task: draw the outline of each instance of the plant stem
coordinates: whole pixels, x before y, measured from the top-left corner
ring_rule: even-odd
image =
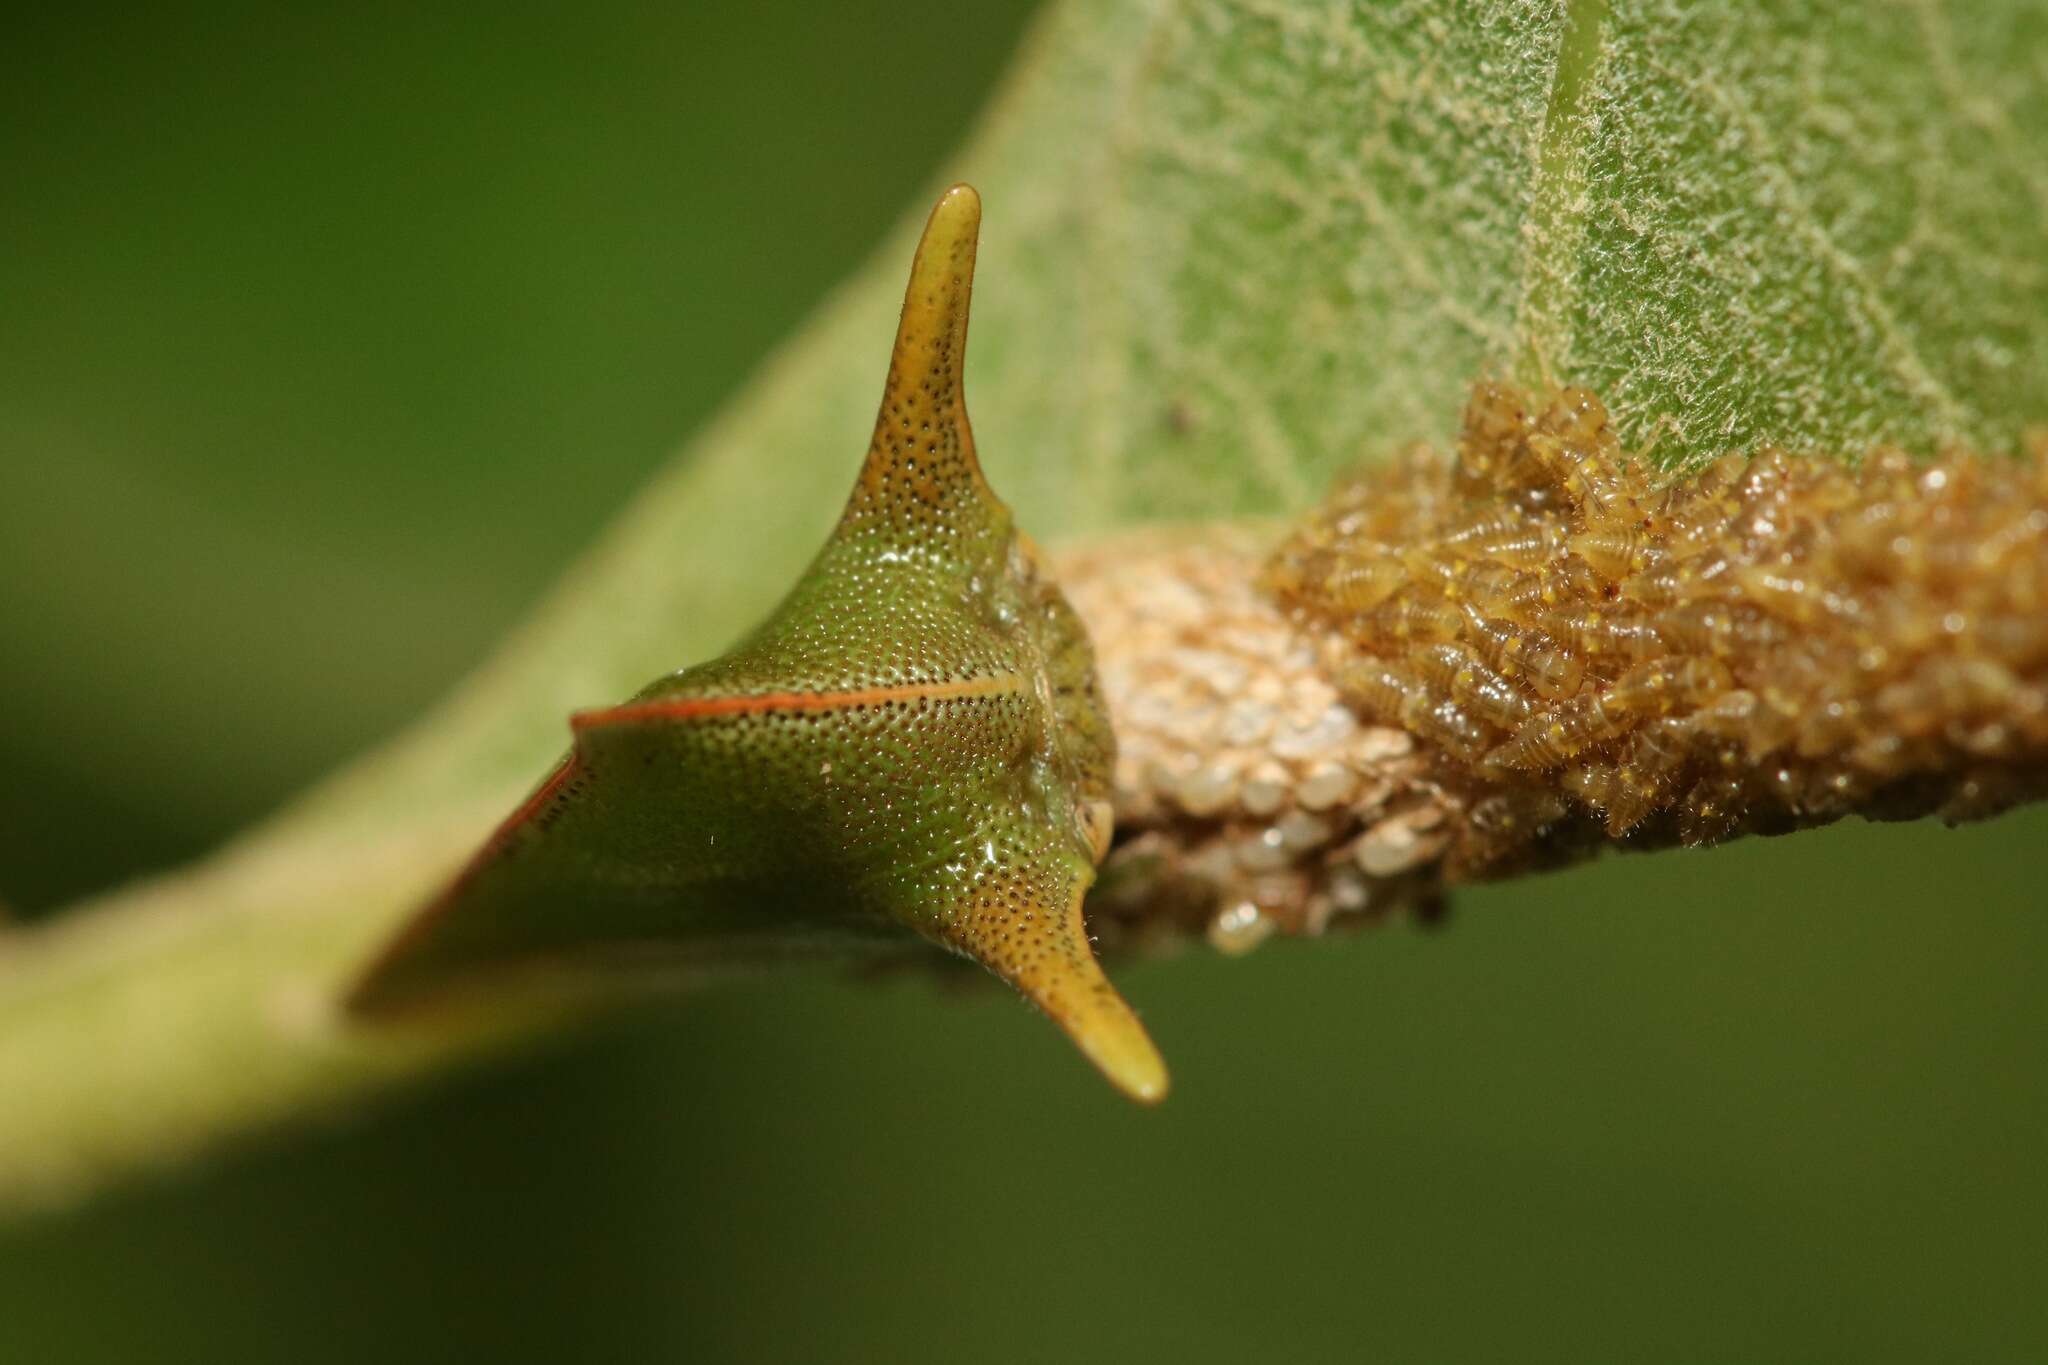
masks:
[[[532,1028],[535,1016],[476,1013],[418,1028],[369,1032],[342,1026],[333,1006],[339,981],[422,895],[448,857],[459,855],[469,830],[445,821],[433,831],[364,843],[289,826],[242,841],[204,864],[9,935],[0,962],[0,1194],[0,1214],[66,1203],[125,1176],[178,1164],[231,1136],[333,1108],[369,1089],[439,1066]]]

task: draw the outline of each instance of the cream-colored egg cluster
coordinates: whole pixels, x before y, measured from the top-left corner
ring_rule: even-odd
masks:
[[[1318,638],[1297,630],[1255,583],[1272,538],[1207,526],[1197,533],[1142,533],[1066,553],[1058,573],[1095,644],[1098,675],[1118,737],[1114,787],[1117,839],[1089,901],[1090,926],[1107,946],[1160,933],[1201,933],[1225,952],[1247,951],[1272,934],[1317,934],[1335,922],[1365,922],[1404,907],[1430,917],[1441,907],[1437,863],[1460,813],[1428,774],[1429,763],[1408,732],[1362,718],[1330,681]]]

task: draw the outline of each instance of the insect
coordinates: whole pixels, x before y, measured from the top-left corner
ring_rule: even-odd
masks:
[[[1115,749],[1084,628],[981,473],[961,385],[981,202],[971,187],[954,185],[931,212],[913,264],[872,441],[838,526],[779,608],[728,654],[657,680],[628,701],[572,716],[573,749],[368,968],[347,998],[357,1016],[389,1015],[459,987],[481,988],[513,966],[614,963],[716,943],[720,961],[916,934],[982,963],[1042,1008],[1117,1087],[1142,1102],[1162,1099],[1168,1080],[1158,1052],[1091,952],[1081,902],[1110,839],[1109,775]]]
[[[1642,846],[1788,829],[1850,813],[1980,815],[2028,788],[2048,740],[2048,445],[2018,463],[1947,454],[1923,463],[1881,446],[1856,465],[1774,450],[1730,456],[1659,487],[1641,454],[1627,459],[1598,399],[1582,388],[1535,396],[1488,382],[1475,387],[1454,463],[1412,453],[1340,486],[1331,506],[1276,553],[1298,572],[1269,581],[1291,611],[1325,622],[1362,651],[1356,665],[1331,664],[1336,689],[1371,719],[1405,728],[1441,756],[1435,780],[1472,814],[1445,867],[1470,874],[1625,836]],[[1385,599],[1367,614],[1341,614],[1325,563],[1374,574]],[[1568,801],[1581,822],[1567,829],[1496,814],[1537,793]]]

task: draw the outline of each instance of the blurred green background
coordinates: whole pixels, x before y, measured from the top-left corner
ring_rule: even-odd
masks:
[[[457,1079],[348,1125],[276,1140],[70,1218],[0,1234],[0,1361],[1247,1360],[1372,1355],[1401,1360],[2037,1360],[2048,1354],[2048,1113],[2044,814],[2039,809],[1962,831],[1855,826],[1707,854],[1636,858],[1463,896],[1449,928],[1269,947],[1240,962],[1198,951],[1124,973],[1175,1067],[1178,1094],[1157,1113],[1128,1109],[1005,995],[800,975],[683,999],[570,1046]],[[500,8],[487,19],[410,7],[285,12],[251,4],[13,15],[0,69],[0,893],[26,914],[201,852],[444,691],[756,362],[933,182],[1026,29],[1028,4],[715,4]]]

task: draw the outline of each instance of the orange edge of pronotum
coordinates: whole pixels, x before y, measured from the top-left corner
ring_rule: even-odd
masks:
[[[1003,674],[980,678],[825,692],[782,692],[720,697],[699,697],[633,702],[574,713],[569,720],[572,734],[655,720],[687,720],[725,715],[791,711],[822,711],[923,700],[946,701],[998,695],[1019,690],[1023,684],[1015,675]],[[581,754],[573,749],[538,787],[507,815],[439,894],[418,911],[356,979],[344,996],[345,1009],[359,1013],[372,1006],[375,985],[394,962],[400,961],[457,900],[483,868],[493,861],[519,830],[548,806],[581,768]]]
[[[1015,674],[999,674],[985,677],[826,692],[793,691],[714,697],[694,697],[632,702],[575,713],[569,721],[573,733],[642,721],[668,719],[683,720],[714,716],[782,711],[825,711],[923,700],[940,701],[986,697],[1022,691],[1022,680]]]
[[[521,826],[533,818],[558,795],[580,767],[580,755],[573,751],[560,760],[547,778],[500,823],[442,891],[421,908],[357,977],[344,996],[343,1008],[349,1013],[364,1013],[374,1006],[376,984],[393,964],[401,960],[456,900],[481,869],[494,859]]]

